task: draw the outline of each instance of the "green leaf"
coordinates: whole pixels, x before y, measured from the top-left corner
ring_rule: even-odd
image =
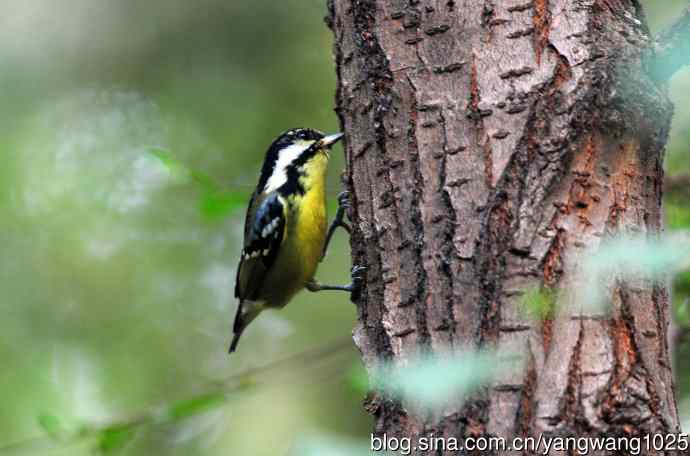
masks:
[[[39,425],[46,433],[50,438],[56,440],[60,440],[65,434],[65,429],[61,421],[57,416],[50,414],[40,414],[37,419]]]
[[[174,177],[185,182],[193,182],[199,185],[203,191],[210,192],[222,192],[221,187],[214,181],[212,177],[200,171],[191,168],[182,162],[173,157],[167,150],[160,148],[151,148],[148,152],[159,161],[169,172]]]
[[[665,201],[664,205],[666,214],[668,228],[673,229],[686,229],[690,228],[690,208],[686,204],[682,204],[672,201]]]
[[[200,202],[200,209],[203,216],[210,220],[222,218],[228,215],[234,211],[245,207],[249,196],[243,193],[225,191],[227,192],[208,192],[204,194]]]
[[[372,454],[366,443],[350,439],[321,435],[308,436],[298,437],[295,443],[288,453],[289,456],[359,456],[368,454]],[[384,455],[389,453],[380,453]]]
[[[679,293],[686,296],[690,295],[690,271],[683,271],[675,276],[673,283],[674,292]]]
[[[517,359],[513,356],[501,355],[489,352],[468,352],[460,354],[440,354],[436,355],[426,354],[417,355],[402,367],[384,364],[373,372],[372,384],[377,388],[381,389],[399,398],[434,409],[442,408],[451,400],[458,400],[489,382],[494,376],[507,369],[515,368]]]
[[[687,326],[690,322],[690,307],[689,303],[690,297],[690,271],[685,271],[675,275],[673,282],[673,294],[672,292],[676,323],[682,326]]]
[[[179,181],[196,184],[200,193],[199,209],[203,217],[210,220],[222,219],[237,209],[244,208],[249,198],[248,194],[244,192],[235,192],[223,189],[211,176],[197,170],[193,170],[183,163],[175,159],[168,151],[159,148],[149,149],[150,154],[158,160],[168,171],[171,175]]]
[[[370,390],[369,378],[366,370],[358,361],[357,363],[353,364],[347,372],[346,377],[349,385],[353,391],[359,394],[365,394]]]
[[[174,179],[180,182],[187,182],[192,179],[191,172],[186,165],[172,157],[170,153],[164,149],[160,148],[153,148],[148,151],[153,158],[157,159]]]
[[[657,239],[649,239],[640,236],[615,238],[603,243],[599,250],[592,255],[587,262],[587,266],[590,272],[599,275],[615,272],[627,275],[639,275],[656,277],[660,275],[682,269],[690,254],[690,240],[680,232],[674,236],[667,236]]]
[[[520,307],[521,311],[531,318],[539,320],[552,319],[555,313],[557,301],[556,296],[556,292],[553,290],[545,288],[534,287],[527,290],[520,298]]]
[[[121,449],[134,438],[136,429],[134,425],[128,424],[124,425],[113,425],[101,431],[98,439],[97,448],[101,454],[106,454],[114,452]]]
[[[211,393],[172,404],[165,414],[168,419],[173,420],[177,420],[201,414],[211,409],[222,406],[226,402],[227,398],[226,393]]]
[[[674,319],[677,324],[682,327],[690,327],[690,304],[687,297],[683,300],[674,307]]]
[[[583,282],[588,285],[583,291],[583,307],[602,307],[606,293],[605,287],[612,277],[631,280],[633,279],[658,280],[688,268],[688,263],[690,259],[690,239],[686,232],[677,232],[672,235],[658,238],[649,238],[642,236],[624,236],[607,240],[594,252],[589,255],[584,265],[584,275]]]
[[[255,388],[260,384],[254,376],[248,374],[240,377],[235,385],[234,391],[238,392],[242,392],[251,390]]]

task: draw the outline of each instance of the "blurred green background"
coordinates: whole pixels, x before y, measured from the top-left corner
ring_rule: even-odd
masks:
[[[226,355],[235,303],[232,293],[246,200],[252,189],[265,149],[274,136],[291,126],[308,126],[326,131],[338,129],[333,107],[335,82],[331,34],[322,21],[327,9],[323,0],[183,1],[7,0],[0,16],[0,213],[2,256],[0,263],[0,360],[0,454],[91,455],[95,439],[76,440],[67,446],[33,437],[77,431],[84,423],[101,423],[195,395],[200,389],[250,368],[350,337],[356,310],[344,294],[301,294],[285,311],[264,314],[246,333],[234,358]],[[361,408],[362,393],[351,386],[348,373],[359,360],[351,345],[322,361],[306,358],[257,385],[247,377],[240,392],[228,396],[225,405],[167,423],[145,426],[122,442],[121,455],[158,455],[285,454],[302,435],[336,435],[343,438],[366,438],[372,422]],[[690,174],[690,70],[674,77],[672,88],[677,111],[667,158],[668,174]],[[347,281],[349,262],[346,238],[340,232],[319,275],[325,282]],[[643,1],[653,31],[669,22],[686,1]],[[687,337],[678,349],[679,387],[683,397],[690,394],[690,352]],[[686,325],[690,275],[677,277],[674,298],[680,323]],[[690,203],[686,200],[668,201],[671,228],[690,227]],[[343,163],[337,148],[328,182],[333,210]],[[118,447],[116,431],[107,444]]]

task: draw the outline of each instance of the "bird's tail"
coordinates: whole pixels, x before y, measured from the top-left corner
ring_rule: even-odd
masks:
[[[233,327],[233,333],[234,333],[232,341],[230,345],[228,353],[232,353],[235,352],[241,336],[244,330],[248,325],[260,312],[262,308],[261,306],[254,302],[240,301],[237,309]]]
[[[240,338],[245,326],[246,326],[243,322],[242,314],[244,302],[240,301],[237,309],[234,321],[233,328],[233,333],[234,333],[232,341],[230,345],[228,353],[232,353],[235,352],[237,346]]]
[[[235,332],[231,343],[229,349],[228,353],[232,353],[235,352],[237,346],[242,333],[241,331],[239,332]]]

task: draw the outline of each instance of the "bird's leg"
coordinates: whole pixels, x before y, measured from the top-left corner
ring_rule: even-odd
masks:
[[[358,292],[360,280],[363,280],[361,273],[366,270],[366,266],[353,266],[351,273],[352,282],[346,285],[332,285],[320,284],[314,278],[307,282],[305,286],[307,290],[314,292],[331,290],[346,291],[352,293]]]
[[[345,220],[346,211],[349,207],[349,192],[343,191],[338,196],[338,208],[335,216],[327,232],[326,238],[321,257],[321,261],[325,256],[332,237],[335,231],[339,227],[345,229],[350,235],[351,231],[351,227]]]
[[[306,283],[306,289],[309,291],[314,292],[334,290],[352,292],[353,287],[352,283],[345,285],[331,285],[321,284],[313,279]]]
[[[332,290],[349,292],[353,294],[358,294],[360,286],[360,282],[364,278],[360,275],[367,267],[355,265],[351,271],[351,283],[344,285],[332,285],[322,284],[318,282],[313,278],[305,284],[305,288],[312,292]],[[341,227],[351,234],[351,227],[345,220],[346,211],[349,207],[349,191],[343,191],[338,196],[338,208],[335,216],[328,229],[322,253],[321,260],[325,257],[329,245],[336,228]]]

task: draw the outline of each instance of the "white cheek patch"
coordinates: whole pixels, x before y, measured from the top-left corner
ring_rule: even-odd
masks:
[[[287,167],[301,155],[306,150],[311,146],[313,142],[306,142],[299,144],[294,144],[280,151],[278,160],[277,160],[272,174],[269,178],[263,190],[264,193],[269,193],[278,189],[287,182]]]

